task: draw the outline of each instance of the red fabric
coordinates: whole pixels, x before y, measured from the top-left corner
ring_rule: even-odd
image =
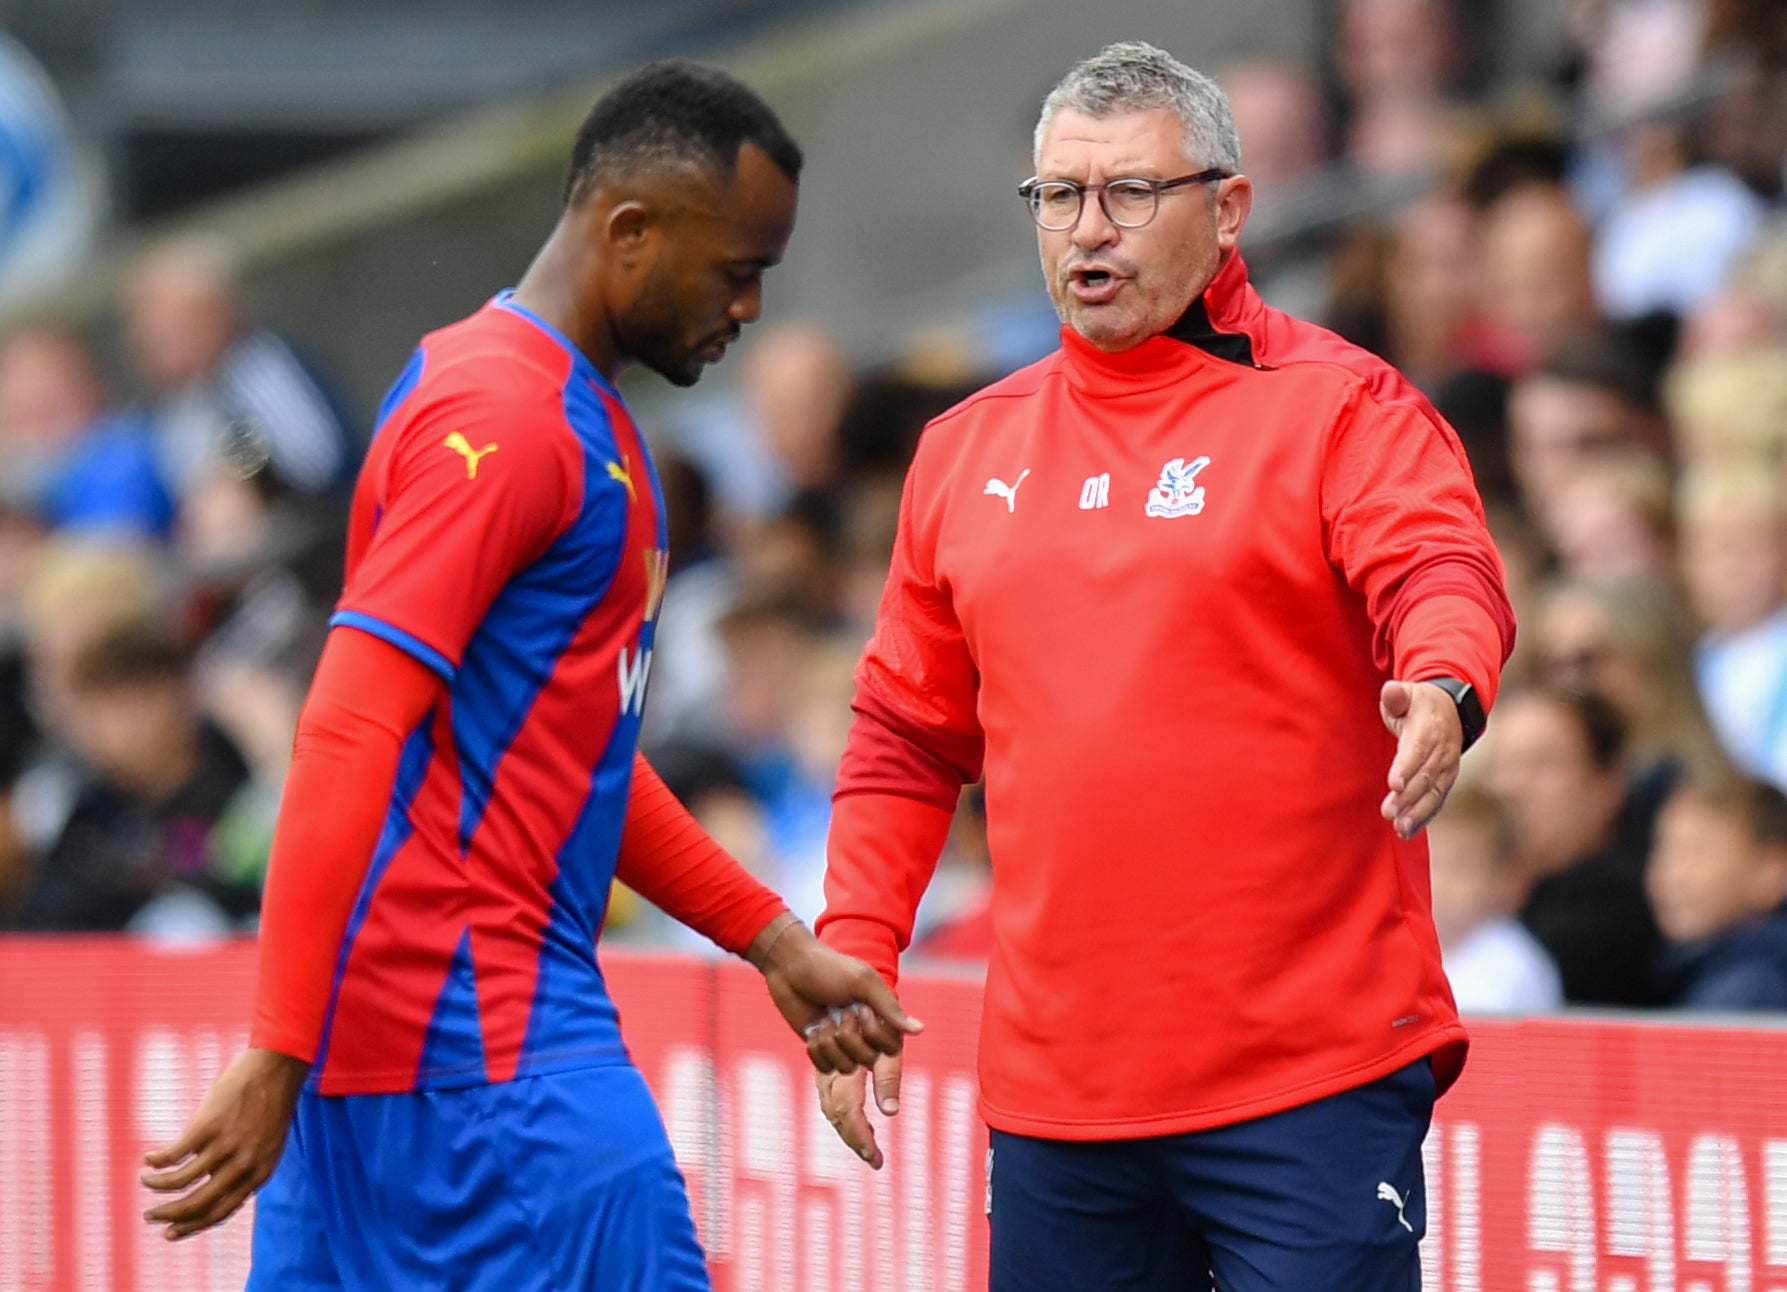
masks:
[[[261,915],[258,975],[250,1044],[310,1062],[315,1058],[344,932],[383,824],[403,742],[444,690],[440,677],[404,651],[350,627],[331,630],[300,718],[272,847]]]
[[[615,877],[682,923],[698,931],[729,952],[742,955],[759,932],[787,908],[779,896],[759,882],[706,833],[643,757],[637,755]]]
[[[919,727],[873,692],[860,688],[853,703],[856,715],[837,774],[837,795],[865,792],[902,794],[953,813],[964,785],[980,779],[984,748],[978,733],[947,740]]]
[[[993,1127],[1021,1134],[1086,1139],[1180,1132],[1266,1114],[1362,1083],[1431,1053],[1442,1089],[1456,1076],[1465,1047],[1432,926],[1424,839],[1402,842],[1377,813],[1396,744],[1377,713],[1380,687],[1402,661],[1446,664],[1490,695],[1512,634],[1500,568],[1459,442],[1422,397],[1376,358],[1262,305],[1235,257],[1209,288],[1194,326],[1109,355],[1064,330],[1062,351],[981,392],[928,426],[906,482],[894,559],[872,639],[858,668],[859,715],[891,709],[901,723],[856,723],[852,744],[873,744],[891,730],[925,750],[885,798],[935,802],[938,767],[967,742],[983,743],[995,934],[981,1049],[982,1112]],[[856,952],[904,944],[936,852],[850,806],[870,794],[837,801],[824,936]],[[1162,1047],[1160,1030],[1136,1020],[1183,1020],[1185,1043]],[[845,763],[894,767],[900,761],[860,747]]]

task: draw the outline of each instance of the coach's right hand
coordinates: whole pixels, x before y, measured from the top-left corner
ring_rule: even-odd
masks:
[[[172,1145],[145,1154],[146,1164],[159,1170],[142,1172],[142,1183],[156,1192],[183,1194],[144,1213],[147,1222],[165,1225],[164,1236],[172,1240],[186,1237],[227,1220],[269,1178],[280,1157],[302,1085],[310,1065],[272,1050],[249,1048],[219,1076],[183,1133]]]
[[[849,1074],[816,1073],[818,1095],[822,1112],[844,1143],[873,1169],[880,1170],[885,1161],[866,1111],[866,1099],[869,1070],[859,1067]],[[900,1055],[878,1057],[873,1066],[873,1081],[877,1105],[882,1114],[890,1117],[897,1114],[902,1061]]]

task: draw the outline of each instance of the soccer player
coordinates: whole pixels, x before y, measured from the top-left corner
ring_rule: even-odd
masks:
[[[630,1064],[593,950],[615,876],[762,970],[776,1005],[798,1032],[834,1010],[850,1017],[808,1044],[815,1064],[838,1069],[895,1051],[912,1023],[871,968],[825,948],[698,828],[634,751],[666,558],[662,498],[646,446],[612,382],[634,360],[686,387],[760,314],[762,273],[781,259],[794,222],[801,155],[767,105],[724,73],[673,62],[638,71],[598,101],[576,139],[561,219],[520,282],[470,317],[426,337],[387,398],[353,504],[345,587],[300,726],[268,878],[251,1046],[220,1078],[180,1138],[149,1157],[148,1187],[180,1195],[146,1213],[176,1239],[223,1221],[274,1171],[257,1208],[250,1289],[707,1289],[681,1176],[641,1074]]]
[[[1117,1289],[1344,1292],[1415,1288],[1424,1215],[1420,1150],[1434,1098],[1456,1078],[1467,1043],[1442,971],[1421,833],[1454,782],[1462,749],[1481,731],[1514,631],[1496,556],[1458,439],[1417,391],[1373,356],[1262,304],[1236,246],[1253,198],[1226,103],[1216,84],[1152,46],[1125,42],[1076,67],[1046,100],[1036,134],[1036,175],[1020,191],[1037,226],[1044,277],[1064,324],[1060,349],[932,421],[906,481],[893,564],[857,676],[856,719],[838,779],[821,938],[893,977],[963,784],[984,774],[994,933],[980,1047],[981,1109],[990,1127],[991,1284],[998,1292]],[[865,1073],[819,1077],[824,1112],[866,1161],[883,1159],[865,1115]],[[897,1109],[898,1064],[878,1059],[874,1085],[882,1113]]]

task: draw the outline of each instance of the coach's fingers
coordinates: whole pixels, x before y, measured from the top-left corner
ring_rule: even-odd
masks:
[[[873,1169],[879,1170],[884,1164],[884,1157],[878,1145],[866,1112],[865,1099],[868,1072],[860,1069],[846,1076],[821,1074],[817,1079],[820,1104],[823,1114],[845,1145]]]
[[[878,1108],[885,1115],[892,1116],[897,1114],[899,1109],[899,1099],[903,1062],[899,1055],[881,1057],[872,1067],[872,1079]]]

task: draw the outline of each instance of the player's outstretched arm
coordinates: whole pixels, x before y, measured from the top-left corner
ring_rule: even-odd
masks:
[[[173,1241],[226,1221],[269,1178],[280,1157],[297,1099],[310,1064],[270,1050],[250,1048],[237,1057],[214,1084],[194,1117],[174,1144],[147,1154],[145,1160],[154,1170],[143,1173],[141,1182],[158,1193],[182,1194],[147,1211],[145,1220],[165,1226],[164,1235]]]

